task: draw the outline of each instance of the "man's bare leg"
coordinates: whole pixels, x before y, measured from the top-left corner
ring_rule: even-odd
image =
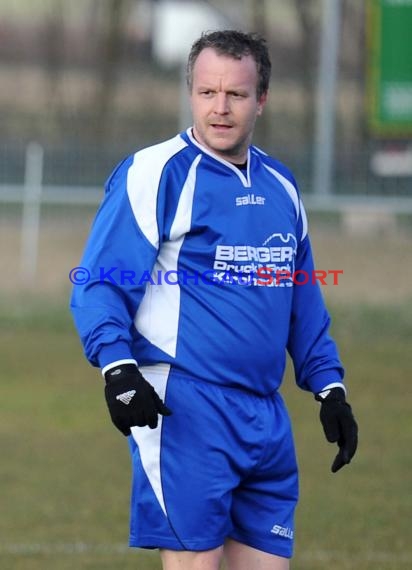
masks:
[[[227,570],[289,570],[289,559],[272,554],[266,553],[235,541],[229,538],[225,543],[224,548],[224,557]]]
[[[218,548],[206,551],[195,552],[193,551],[176,551],[165,549],[160,549],[160,554],[162,562],[163,570],[219,570],[220,564],[223,554],[223,547],[218,547]]]

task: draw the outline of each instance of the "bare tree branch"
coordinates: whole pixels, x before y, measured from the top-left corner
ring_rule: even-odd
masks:
[[[303,90],[305,94],[306,102],[304,117],[304,139],[308,142],[311,140],[313,131],[314,109],[315,94],[314,94],[316,82],[315,67],[317,43],[317,38],[319,34],[319,23],[316,16],[316,9],[319,5],[319,0],[293,0],[295,7],[298,21],[301,31],[301,38],[299,50],[299,58],[301,62],[301,69],[299,75],[302,79]]]
[[[99,73],[100,77],[99,88],[97,93],[96,110],[96,132],[98,136],[104,136],[108,132],[110,116],[116,90],[116,81],[122,53],[123,37],[127,12],[130,3],[129,0],[105,0],[103,7],[103,30]]]

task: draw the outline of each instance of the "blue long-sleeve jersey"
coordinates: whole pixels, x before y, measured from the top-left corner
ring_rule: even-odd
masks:
[[[114,171],[107,182],[105,196],[95,219],[81,264],[91,273],[89,282],[74,287],[71,304],[74,317],[88,359],[93,365],[102,367],[121,359],[135,359],[140,366],[167,362],[177,372],[193,378],[246,389],[264,395],[277,390],[283,378],[287,350],[292,357],[298,386],[316,393],[329,384],[342,381],[343,371],[334,342],[328,334],[330,319],[317,283],[311,283],[314,267],[305,214],[293,176],[284,166],[254,146],[249,147],[247,165],[244,171],[216,156],[195,141],[190,129],[170,140],[140,151],[124,160]],[[307,285],[293,283],[307,278]]]

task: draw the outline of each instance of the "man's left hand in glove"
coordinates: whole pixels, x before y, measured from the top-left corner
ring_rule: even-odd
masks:
[[[351,407],[347,402],[344,389],[339,387],[334,387],[324,390],[315,395],[315,399],[321,403],[320,418],[324,431],[327,440],[332,443],[337,442],[339,450],[330,470],[334,473],[350,462],[356,452],[358,440],[358,427],[352,412]]]

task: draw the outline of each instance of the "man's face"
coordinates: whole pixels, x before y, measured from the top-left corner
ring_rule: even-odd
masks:
[[[258,74],[255,61],[251,55],[243,56],[239,61],[229,56],[219,55],[213,48],[207,48],[201,51],[194,64],[191,97],[191,102],[194,124],[194,135],[197,141],[223,159],[236,163],[241,163],[246,160],[248,146],[250,145],[257,116],[261,114],[268,95],[262,95],[258,100],[257,95]]]

